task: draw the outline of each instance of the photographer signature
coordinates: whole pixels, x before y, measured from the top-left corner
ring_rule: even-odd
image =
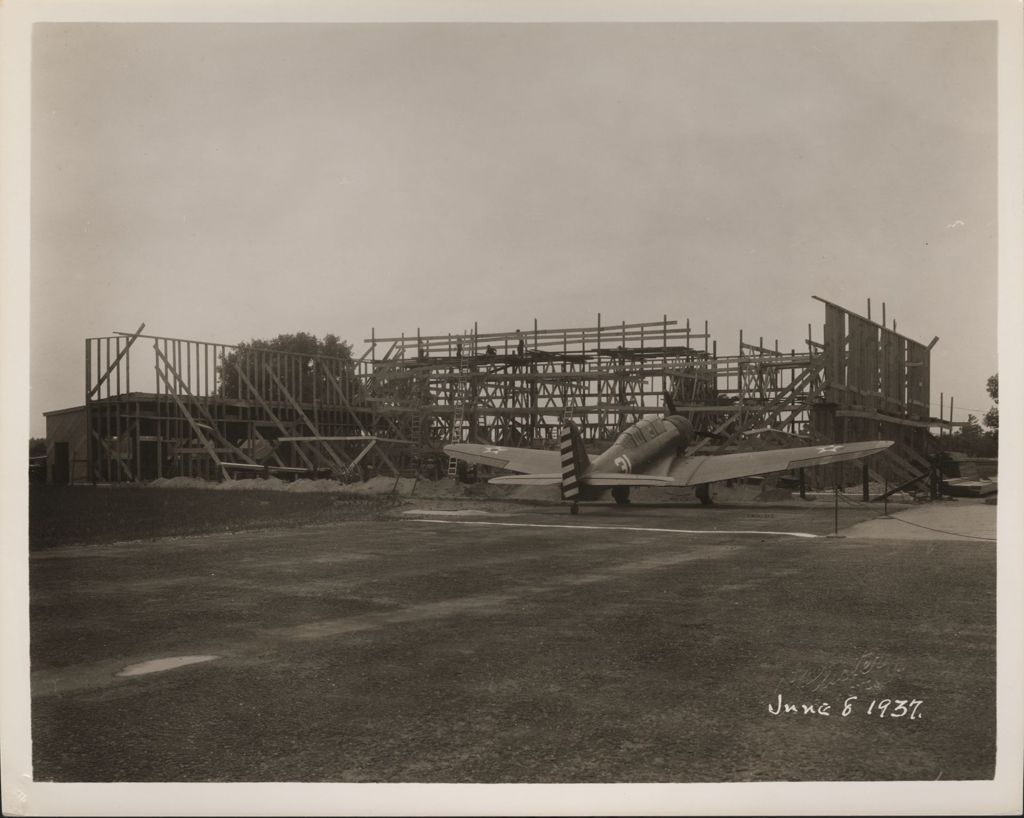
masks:
[[[776,686],[775,693],[786,687],[793,686],[817,693],[838,687],[848,690],[869,692],[882,690],[885,686],[903,672],[904,666],[900,660],[878,652],[868,651],[852,661],[833,662],[819,667],[801,670],[791,675],[783,675]]]

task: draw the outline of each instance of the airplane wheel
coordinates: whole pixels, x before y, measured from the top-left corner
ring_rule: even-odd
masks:
[[[629,494],[629,486],[614,486],[612,489],[612,496],[616,503],[622,505],[630,503]]]
[[[570,513],[573,515],[578,515],[579,511],[579,506],[578,502],[573,502],[570,508]]]
[[[714,503],[711,497],[711,485],[707,483],[703,484],[699,484],[696,488],[695,493],[702,505],[710,505]]]

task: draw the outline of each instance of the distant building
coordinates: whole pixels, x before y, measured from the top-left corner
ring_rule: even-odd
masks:
[[[61,410],[55,410],[43,413],[46,420],[46,479],[47,483],[64,484],[88,481],[88,429],[85,405]]]

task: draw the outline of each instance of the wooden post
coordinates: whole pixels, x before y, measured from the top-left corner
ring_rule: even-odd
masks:
[[[142,483],[141,443],[142,430],[141,409],[138,401],[134,401],[132,405],[134,406],[134,413],[137,419],[134,439],[135,455],[135,479],[137,483]]]
[[[91,343],[88,337],[85,341],[85,383],[86,387],[85,408],[87,433],[86,448],[87,471],[91,480],[95,484],[94,451],[92,443],[92,425],[91,386],[92,371],[91,360]],[[70,479],[73,481],[73,472]]]
[[[668,327],[667,318],[667,314],[663,314],[662,329],[662,393],[669,391],[669,387],[670,381],[668,380],[667,369],[668,365],[667,338]]]
[[[862,464],[862,478],[863,498],[864,502],[870,502],[869,477],[869,468],[866,462]]]

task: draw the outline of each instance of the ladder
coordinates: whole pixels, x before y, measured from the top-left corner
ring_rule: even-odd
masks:
[[[409,476],[418,477],[422,461],[423,429],[423,416],[417,408],[417,410],[410,421],[410,438],[413,444],[413,448],[412,455],[410,459]]]
[[[553,436],[556,441],[560,439],[562,429],[572,420],[574,407],[571,403],[566,403],[560,416],[558,426],[553,431]]]
[[[450,438],[450,443],[457,443],[462,442],[462,435],[461,431],[465,415],[465,411],[463,405],[457,405],[453,415]],[[457,476],[458,470],[458,459],[454,457],[448,457],[447,471],[448,477],[454,480]]]

